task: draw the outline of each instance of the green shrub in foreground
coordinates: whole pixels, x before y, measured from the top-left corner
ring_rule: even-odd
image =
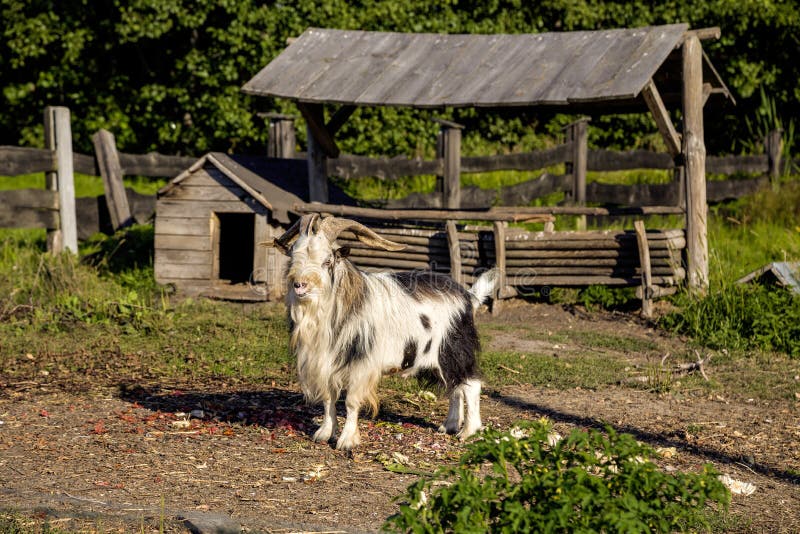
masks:
[[[618,434],[608,427],[605,432],[575,430],[567,437],[556,442],[547,421],[521,423],[509,433],[487,428],[479,440],[470,443],[458,466],[442,468],[432,477],[412,484],[407,491],[408,503],[402,504],[398,513],[387,520],[384,530],[420,533],[449,531],[458,532],[669,532],[707,524],[704,512],[706,503],[715,502],[727,508],[730,495],[711,466],[706,466],[701,474],[665,473],[647,459],[653,451],[627,434]]]

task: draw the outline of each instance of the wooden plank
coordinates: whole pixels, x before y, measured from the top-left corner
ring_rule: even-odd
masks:
[[[167,235],[206,236],[210,236],[210,220],[209,216],[199,217],[170,217],[159,214],[156,219],[155,224],[155,231],[156,235],[160,234]]]
[[[161,197],[163,199],[186,201],[226,201],[235,202],[243,200],[250,196],[246,191],[237,185],[228,182],[227,184],[222,184],[214,186],[203,186],[187,184],[180,187],[173,188]]]
[[[128,226],[134,223],[123,184],[123,177],[114,135],[109,130],[101,129],[92,136],[95,153],[104,186],[106,204],[111,220],[112,227],[115,231]]]
[[[182,156],[166,155],[154,152],[146,154],[132,154],[120,152],[119,157],[120,164],[124,175],[135,176],[162,177],[170,178],[178,175],[196,162],[198,158],[191,156]]]
[[[54,191],[39,189],[17,189],[13,190],[0,190],[0,210],[11,209],[26,209],[40,211],[58,211],[58,195]]]
[[[640,169],[670,169],[674,168],[673,158],[668,153],[660,153],[643,150],[620,151],[606,150],[589,150],[587,156],[587,169],[591,171],[610,171]]]
[[[162,279],[180,279],[207,280],[211,280],[211,264],[202,265],[198,264],[182,264],[170,263],[159,260],[160,256],[156,256],[154,264],[154,272],[156,281],[161,282]]]
[[[311,101],[321,98],[334,103],[354,102],[372,81],[376,72],[382,69],[402,48],[390,34],[373,34],[365,32],[345,32],[338,32],[337,48],[329,50],[324,64],[318,64],[317,71],[311,76],[316,76],[312,83],[302,84],[302,94],[304,99]],[[337,95],[336,101],[326,98],[333,94]],[[330,68],[330,64],[337,59],[339,63]],[[308,61],[307,57],[301,57],[300,62]]]
[[[307,124],[308,136],[308,157],[310,161],[313,155],[316,150],[321,150],[324,156],[334,158],[340,154],[340,150],[337,145],[332,134],[327,128],[325,123],[323,106],[320,104],[311,104],[297,101],[296,105],[301,112]],[[326,169],[323,165],[321,168]]]
[[[212,258],[212,252],[208,250],[176,249],[172,249],[158,248],[159,263],[165,264],[167,263],[174,264],[197,265],[209,265]]]
[[[461,200],[461,193],[460,178],[461,170],[460,166],[461,160],[461,127],[451,126],[443,126],[440,131],[443,166],[443,192],[442,205],[448,209],[456,209],[460,208]]]
[[[293,159],[296,154],[296,140],[294,118],[287,116],[282,116],[278,117],[270,117],[268,138],[267,157]]]
[[[652,288],[652,276],[653,270],[649,250],[648,241],[643,220],[636,220],[634,224],[637,237],[642,281],[641,285],[642,295],[642,315],[647,318],[652,318],[653,313]]]
[[[586,197],[589,202],[622,206],[640,207],[655,206],[677,206],[679,198],[679,188],[676,182],[661,184],[634,184],[630,185],[608,184],[597,182],[590,182],[586,190]]]
[[[783,148],[782,131],[781,129],[769,131],[764,141],[768,159],[768,175],[772,183],[774,188],[778,188],[778,180],[781,174],[781,156]]]
[[[640,266],[640,261],[637,256],[635,251],[630,251],[629,253],[623,254],[618,258],[595,258],[591,257],[579,258],[568,257],[544,259],[538,258],[530,258],[508,257],[505,264],[509,267],[530,267],[534,268],[543,267],[575,266],[578,267],[606,267],[635,268]],[[673,267],[674,263],[673,259],[669,257],[661,257],[659,258],[652,258],[650,265],[660,267],[669,268]],[[493,256],[485,258],[489,261],[492,261]]]
[[[467,173],[490,172],[498,170],[535,170],[563,163],[569,159],[571,151],[571,144],[563,144],[555,147],[533,152],[520,153],[485,156],[465,157],[461,159],[462,172]]]
[[[545,286],[554,287],[579,287],[593,285],[620,286],[639,286],[641,282],[639,276],[576,276],[538,275],[534,277],[519,277],[508,281],[512,285],[518,285],[530,287],[541,287]],[[664,286],[678,285],[684,278],[677,276],[653,276],[652,280],[653,284]]]
[[[100,176],[100,174],[94,155],[88,155],[77,153],[73,153],[73,168],[74,172],[92,176]]]
[[[294,205],[294,210],[303,213],[326,213],[338,216],[357,216],[388,220],[400,220],[404,221],[413,220],[495,220],[518,221],[540,221],[551,220],[551,216],[539,214],[530,214],[518,215],[511,213],[500,213],[489,211],[475,212],[456,210],[388,210],[339,205],[308,203]]]
[[[214,280],[219,280],[220,274],[220,253],[221,231],[221,226],[219,218],[216,213],[212,213],[210,221],[211,237],[211,247],[210,270],[210,278]]]
[[[494,298],[497,302],[497,309],[493,302],[492,313],[496,314],[500,312],[500,307],[499,302],[501,295],[507,284],[506,238],[508,224],[503,221],[496,221],[493,223],[494,255],[495,265],[498,270],[498,275],[497,286]]]
[[[621,261],[632,256],[628,248],[612,250],[585,250],[581,249],[575,250],[564,249],[560,250],[538,249],[521,249],[509,248],[506,252],[507,262],[514,261],[532,261],[540,262],[553,260],[560,261],[565,258],[576,259],[584,259],[588,261],[610,262]],[[677,254],[668,248],[651,250],[651,261],[669,261]],[[494,252],[492,248],[487,247],[481,250],[486,252],[487,260],[492,260]]]
[[[54,171],[56,166],[55,155],[53,151],[45,149],[10,146],[0,146],[0,176],[14,176],[19,175]]]
[[[739,156],[731,155],[729,156],[708,156],[706,159],[705,168],[707,173],[714,174],[754,173],[768,173],[769,169],[769,160],[767,155],[749,155]]]
[[[209,215],[212,211],[234,213],[266,213],[267,210],[256,201],[248,197],[245,201],[237,202],[215,201],[176,201],[165,199],[158,200],[158,209],[159,216],[172,217],[203,217]]]
[[[373,177],[389,180],[407,176],[438,174],[442,172],[443,163],[439,160],[432,160],[411,159],[401,156],[390,158],[375,158],[363,156],[347,155],[343,154],[336,158],[327,159],[327,171],[329,175],[335,176],[346,179]]]
[[[64,249],[76,254],[78,253],[77,238],[77,222],[75,204],[71,122],[69,109],[65,107],[47,107],[45,112],[51,119],[52,130],[46,140],[47,148],[56,151],[56,180],[59,199],[61,241]]]
[[[450,266],[422,261],[417,261],[403,260],[384,258],[378,258],[360,257],[352,260],[355,265],[360,266],[364,266],[381,267],[389,269],[418,270],[434,270],[440,272],[450,272]]]
[[[687,208],[687,226],[686,233],[687,245],[688,287],[695,292],[704,293],[708,287],[708,252],[707,229],[706,170],[702,97],[703,74],[702,63],[702,48],[696,36],[690,36],[684,41],[682,54],[683,70],[683,114],[684,118],[683,151],[685,157]]]
[[[52,171],[45,172],[45,187],[48,191],[52,191],[58,199],[58,176],[56,172],[58,161],[56,151],[56,135],[55,118],[51,108],[47,106],[44,111],[44,140],[46,150],[52,154],[53,160],[53,164]],[[61,223],[61,218],[59,212],[59,223],[48,228],[46,235],[46,250],[53,253],[59,253],[64,250],[63,233],[60,227]]]
[[[456,228],[455,221],[449,219],[446,223],[446,229],[449,254],[450,272],[451,276],[457,283],[462,284],[461,261],[461,254],[459,245],[458,234]]]
[[[541,266],[535,266],[529,267],[507,267],[507,275],[509,279],[515,276],[576,276],[580,275],[593,276],[612,276],[639,277],[641,272],[638,266],[559,266],[555,267]],[[674,269],[660,266],[651,268],[653,276],[671,276],[677,273],[679,269]]]
[[[719,180],[707,181],[707,202],[719,202],[736,199],[754,193],[769,184],[769,180],[766,176],[757,179],[743,180]]]
[[[673,158],[677,157],[681,152],[681,141],[680,136],[674,126],[666,108],[654,82],[651,78],[647,83],[642,91],[642,95],[649,109],[655,120],[659,131],[666,144],[668,151]]]
[[[447,37],[449,45],[452,49],[451,59],[441,66],[439,73],[435,73],[429,83],[423,85],[423,91],[416,96],[415,100],[419,102],[428,102],[436,106],[448,100],[456,90],[463,90],[462,86],[465,80],[470,82],[477,81],[476,70],[482,68],[481,58],[486,49],[485,41],[465,36],[452,35]]]
[[[392,59],[391,63],[381,62],[384,67],[383,71],[372,71],[368,85],[358,96],[353,103],[360,105],[366,105],[392,102],[396,103],[403,102],[407,105],[411,103],[399,92],[394,89],[411,75],[414,69],[418,70],[424,68],[426,58],[431,57],[435,50],[437,44],[429,35],[412,33],[395,37],[404,42],[403,46],[396,49],[396,55]]]
[[[57,229],[60,223],[60,217],[58,211],[58,197],[56,192],[48,190],[32,189],[22,189],[16,190],[0,191],[0,228],[40,228]]]
[[[155,233],[154,248],[157,250],[165,249],[180,250],[190,250],[203,251],[207,252],[211,250],[212,246],[211,235],[206,235],[202,236],[196,235],[181,235],[161,234]]]

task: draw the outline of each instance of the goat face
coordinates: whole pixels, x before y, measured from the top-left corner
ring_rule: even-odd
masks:
[[[332,293],[336,269],[349,252],[349,247],[339,247],[336,243],[337,236],[345,231],[351,231],[362,242],[372,247],[395,251],[400,250],[405,246],[384,239],[368,228],[352,220],[329,217],[321,219],[316,215],[306,215],[299,220],[280,238],[275,239],[273,245],[290,257],[290,261],[287,275],[289,304],[301,304],[312,301],[318,302],[324,296]]]
[[[331,245],[324,235],[314,234],[307,234],[299,237],[292,247],[290,253],[290,261],[287,276],[289,300],[300,303],[310,300],[317,300],[331,291],[334,267],[335,262],[340,255]]]

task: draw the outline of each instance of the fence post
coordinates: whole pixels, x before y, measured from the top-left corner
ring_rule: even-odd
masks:
[[[131,213],[123,181],[123,174],[115,141],[114,135],[109,130],[101,129],[92,136],[97,164],[100,171],[104,186],[106,205],[108,209],[113,230],[115,231],[128,226],[134,223]]]
[[[437,157],[443,159],[443,169],[442,176],[437,178],[437,188],[442,194],[442,207],[449,209],[459,209],[461,202],[460,176],[461,170],[461,131],[465,126],[453,122],[441,119],[434,119],[440,126],[439,136],[437,146]]]
[[[586,180],[588,153],[588,143],[587,124],[590,120],[588,117],[579,119],[567,126],[567,140],[572,143],[572,151],[571,160],[568,171],[571,172],[573,179],[573,187],[572,191],[574,203],[578,206],[585,206],[586,202]],[[578,230],[582,231],[586,229],[586,216],[582,215],[577,218],[576,225]]]
[[[269,129],[267,151],[267,157],[278,158],[291,159],[295,158],[296,152],[296,141],[294,121],[294,117],[287,115],[275,113],[266,113],[263,116],[269,119]]]
[[[451,273],[451,278],[457,283],[461,285],[463,281],[461,261],[460,246],[456,224],[454,220],[447,220],[445,225],[448,245]]]
[[[690,290],[703,293],[707,290],[709,281],[707,227],[707,198],[705,168],[706,160],[706,150],[704,142],[703,103],[703,61],[701,44],[696,36],[688,36],[683,44],[682,59],[683,87],[682,98],[684,125],[682,148],[685,164],[687,226],[686,231],[687,273],[688,286]]]
[[[780,179],[782,162],[781,160],[783,145],[782,137],[783,129],[775,129],[768,133],[764,141],[766,152],[767,152],[769,169],[768,173],[773,189],[777,189],[779,184],[778,180]]]
[[[77,230],[73,163],[72,138],[69,108],[63,107],[47,106],[44,113],[45,141],[46,148],[55,152],[56,170],[46,173],[46,186],[48,190],[58,191],[60,222],[60,229],[49,229],[47,233],[47,249],[55,254],[66,250],[77,254]]]
[[[497,286],[493,300],[491,311],[493,315],[499,314],[502,307],[501,300],[504,295],[507,283],[506,270],[506,245],[505,238],[508,225],[507,221],[493,221],[493,231],[495,254],[496,267],[498,270],[498,277]]]

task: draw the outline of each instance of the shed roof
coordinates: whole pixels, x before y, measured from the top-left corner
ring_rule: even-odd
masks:
[[[422,34],[309,28],[241,89],[253,95],[280,97],[311,103],[333,103],[362,106],[406,106],[424,108],[461,107],[560,106],[618,101],[642,105],[637,98],[646,84],[666,62],[680,68],[680,62],[668,59],[682,42],[689,27],[686,23],[630,29],[502,35]],[[719,92],[729,93],[706,58],[704,75]]]
[[[285,225],[291,223],[290,214],[299,215],[294,209],[294,205],[304,203],[309,196],[307,173],[307,162],[302,159],[284,159],[253,156],[230,155],[223,153],[212,152],[201,157],[191,166],[158,191],[159,197],[178,186],[195,172],[207,165],[212,165],[245,191],[263,206],[271,211],[274,218]],[[330,190],[332,202],[348,205],[354,204],[354,200],[332,184]]]

